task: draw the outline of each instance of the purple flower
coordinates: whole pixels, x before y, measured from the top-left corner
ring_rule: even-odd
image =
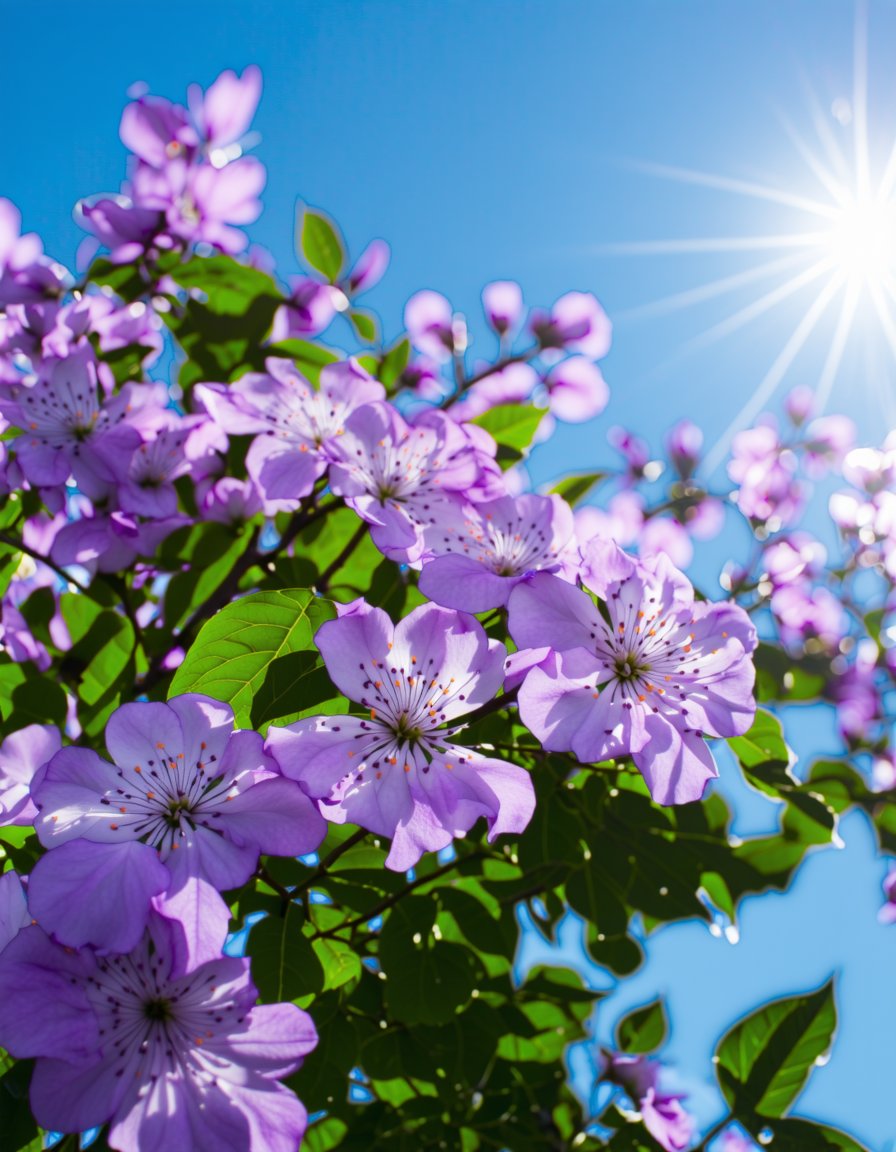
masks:
[[[82,226],[99,240],[101,244],[110,250],[110,260],[114,263],[128,263],[137,259],[152,243],[164,224],[164,216],[160,209],[143,207],[135,204],[126,197],[103,197],[92,203],[82,201],[79,205]]]
[[[446,510],[425,534],[427,549],[435,557],[424,565],[418,584],[424,595],[444,606],[474,613],[505,605],[513,588],[530,573],[538,570],[563,572],[565,578],[573,578],[574,566],[563,554],[573,535],[573,517],[569,507],[560,497],[525,494],[518,497],[506,497],[476,505],[468,505]]]
[[[559,419],[568,422],[584,422],[596,416],[605,408],[609,398],[609,390],[600,371],[592,361],[584,356],[572,356],[560,362],[547,375],[544,382],[548,390],[550,411]]]
[[[350,299],[367,291],[376,285],[382,278],[388,266],[390,258],[390,247],[384,240],[375,239],[364,250],[358,258],[348,274],[339,286]]]
[[[335,295],[332,286],[306,276],[290,277],[291,293],[285,304],[276,311],[272,326],[271,339],[276,342],[296,337],[314,336],[324,331],[336,316]]]
[[[191,471],[191,460],[188,446],[191,434],[205,422],[199,417],[171,419],[169,426],[159,429],[155,436],[140,443],[132,453],[125,467],[121,467],[118,478],[118,503],[122,511],[158,520],[175,516],[178,508],[178,496],[173,482]]]
[[[145,928],[152,903],[165,916],[182,921],[188,965],[207,958],[215,930],[226,930],[230,912],[217,892],[243,885],[256,867],[260,852],[294,856],[312,851],[324,836],[325,824],[297,785],[279,775],[254,731],[233,732],[233,714],[228,705],[191,693],[166,703],[126,703],[109,717],[105,742],[114,764],[86,748],[68,747],[55,754],[31,788],[39,814],[35,825],[42,843],[51,850],[38,861],[31,878],[30,899],[34,913],[61,942],[77,948],[85,943],[122,952],[133,947]],[[93,894],[85,905],[83,887]]]
[[[807,466],[814,476],[822,476],[832,468],[839,467],[855,444],[856,430],[853,420],[841,415],[832,415],[817,418],[810,423],[805,433],[805,442]]]
[[[682,1096],[658,1093],[654,1088],[650,1088],[640,1102],[640,1107],[642,1122],[647,1130],[667,1152],[681,1152],[690,1146],[696,1129],[694,1118],[684,1110],[681,1104]]]
[[[220,940],[216,957],[185,976],[178,970],[171,924],[153,915],[146,932],[127,955],[102,956],[88,947],[76,952],[53,942],[37,924],[22,927],[0,955],[0,1042],[18,1059],[37,1058],[30,1086],[31,1109],[41,1127],[74,1133],[109,1122],[110,1147],[135,1152],[215,1146],[258,1152],[295,1152],[305,1129],[307,1115],[299,1100],[276,1080],[294,1071],[318,1040],[310,1017],[294,1004],[256,1005],[257,992],[251,980],[248,960],[220,956]]]
[[[651,463],[649,446],[646,441],[620,426],[614,426],[607,432],[607,438],[609,442],[624,458],[626,465],[626,482],[630,484],[636,483],[646,476],[650,468]],[[660,473],[656,472],[647,477],[651,480],[655,480]]]
[[[239,77],[233,70],[224,70],[204,93],[199,85],[193,84],[188,89],[188,105],[194,122],[207,147],[212,164],[219,167],[229,162],[228,146],[237,144],[247,132],[261,96],[262,78],[260,68],[250,64]]]
[[[18,460],[26,479],[38,487],[53,488],[62,486],[72,475],[81,491],[92,500],[106,499],[114,488],[116,476],[114,466],[123,459],[128,459],[141,442],[135,414],[142,408],[141,419],[164,421],[164,410],[155,403],[156,390],[145,386],[127,386],[109,400],[98,390],[97,368],[89,347],[46,365],[46,375],[34,381],[9,388],[6,395],[0,394],[0,411],[23,432],[14,442]]]
[[[639,1109],[644,1127],[667,1152],[681,1152],[689,1146],[695,1131],[695,1120],[680,1106],[683,1096],[664,1093],[659,1090],[657,1082],[661,1067],[659,1062],[646,1056],[604,1052],[603,1078],[619,1086]]]
[[[123,144],[140,160],[154,169],[163,169],[173,160],[180,158],[195,148],[198,143],[195,131],[189,122],[186,109],[163,98],[148,96],[142,96],[124,107],[119,132]]]
[[[602,359],[610,349],[612,326],[594,294],[574,291],[561,296],[554,304],[548,314],[541,310],[532,312],[529,326],[543,349],[579,352],[591,359]]]
[[[774,542],[765,549],[764,562],[767,574],[775,588],[783,587],[801,578],[817,576],[822,570],[826,559],[826,551],[823,545],[808,533],[798,532]]]
[[[482,449],[490,437],[479,438],[476,426],[461,427],[442,412],[426,412],[410,425],[389,403],[369,403],[353,412],[345,422],[344,433],[327,441],[326,452],[331,461],[330,486],[363,519],[370,524],[373,541],[384,554],[400,562],[415,563],[425,554],[425,527],[436,523],[443,507],[464,499],[490,499],[500,481],[492,458]]]
[[[450,303],[443,295],[430,290],[421,290],[411,297],[405,306],[404,321],[411,342],[418,350],[440,362],[448,360],[456,350],[458,334]]]
[[[773,592],[770,603],[783,641],[788,645],[804,644],[808,641],[815,641],[813,647],[817,650],[819,645],[827,651],[834,651],[848,631],[848,619],[840,599],[823,586],[813,586],[804,581],[798,581],[777,589]]]
[[[138,556],[148,556],[153,554],[161,541],[177,528],[190,523],[188,518],[180,514],[140,524],[134,515],[118,510],[94,515],[86,514],[66,525],[58,532],[52,546],[51,557],[56,564],[65,567],[74,564],[81,565],[91,572],[119,572],[130,567]]]
[[[826,694],[835,702],[838,728],[848,743],[859,743],[867,737],[871,727],[882,715],[877,662],[879,653],[878,647],[872,639],[866,637],[857,644],[853,661],[834,676],[827,685]]]
[[[798,462],[794,453],[780,443],[776,427],[769,421],[738,433],[733,439],[731,460],[728,465],[728,475],[739,487],[734,498],[741,512],[751,520],[762,523],[773,531],[792,522],[802,508],[805,498],[804,486],[796,479]]]
[[[842,471],[845,479],[870,495],[890,489],[896,484],[896,437],[891,433],[885,442],[883,450],[868,447],[853,449],[845,458]]]
[[[458,401],[451,405],[450,412],[453,419],[460,421],[470,420],[498,405],[521,403],[529,399],[538,384],[538,375],[529,364],[509,364],[498,372],[491,372],[469,388]]]
[[[40,300],[59,292],[63,270],[44,256],[40,239],[33,233],[21,234],[21,216],[14,204],[6,199],[0,197],[0,310],[6,305]]]
[[[654,556],[665,555],[678,568],[686,568],[693,558],[693,547],[687,531],[675,518],[664,516],[654,516],[646,520],[639,534],[638,545],[639,556],[643,559]]]
[[[248,373],[231,385],[199,385],[195,391],[216,422],[229,434],[261,433],[252,443],[246,458],[247,470],[271,511],[295,509],[299,500],[310,493],[316,480],[325,472],[329,461],[323,447],[331,438],[341,436],[349,416],[362,405],[384,398],[384,389],[352,359],[324,366],[320,374],[320,387],[315,390],[290,361],[270,357],[266,362],[267,374]]]
[[[323,624],[315,638],[333,682],[345,696],[369,710],[368,716],[313,717],[282,728],[269,728],[267,746],[285,774],[297,780],[334,823],[352,822],[393,840],[385,865],[399,871],[412,867],[424,852],[442,849],[469,830],[480,816],[487,818],[490,841],[503,832],[519,833],[527,826],[534,808],[534,792],[526,770],[450,742],[458,727],[442,727],[492,699],[502,682],[505,647],[489,638],[474,618],[429,604],[418,608],[394,626],[385,612],[360,602],[334,621]]]
[[[747,615],[735,605],[694,602],[691,583],[662,556],[639,564],[611,542],[595,539],[584,549],[581,579],[603,602],[599,609],[585,592],[549,575],[537,574],[514,590],[509,600],[509,630],[519,648],[552,648],[553,660],[531,670],[519,692],[521,718],[548,750],[572,750],[583,764],[631,754],[655,801],[662,804],[686,803],[700,798],[709,779],[719,775],[703,736],[734,736],[747,731],[754,716],[752,652],[756,645],[756,633]]]
[[[703,434],[701,429],[689,420],[680,420],[670,431],[666,439],[666,449],[673,466],[682,479],[687,480],[694,474],[698,463],[703,442]]]
[[[30,789],[32,780],[37,771],[61,748],[60,734],[55,726],[31,724],[11,734],[0,745],[0,825],[31,826],[38,815],[31,798]]]
[[[513,331],[519,324],[524,310],[522,294],[519,284],[513,281],[495,281],[486,285],[482,291],[482,302],[486,317],[491,327],[502,337]]]
[[[202,518],[232,525],[238,525],[251,519],[262,511],[262,499],[255,485],[250,481],[241,481],[231,477],[222,477],[204,489],[201,501]]]
[[[643,499],[637,492],[627,489],[614,495],[609,501],[606,510],[593,505],[583,505],[575,510],[575,520],[576,534],[580,541],[584,542],[596,537],[615,540],[620,546],[626,547],[637,542],[644,521],[643,508]]]

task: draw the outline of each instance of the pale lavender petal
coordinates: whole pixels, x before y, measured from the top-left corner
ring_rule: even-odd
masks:
[[[74,839],[54,848],[37,861],[29,882],[29,903],[32,915],[48,933],[65,946],[79,948],[86,944],[114,952],[128,952],[139,942],[146,927],[151,899],[166,888],[170,880],[169,871],[159,860],[154,849],[137,841],[103,844]]]
[[[53,942],[39,926],[32,925],[22,928],[0,954],[0,1045],[17,1059],[54,1055],[71,1061],[90,1061],[99,1043],[98,1028],[84,992],[83,983],[90,970],[90,964],[77,953],[69,952]]]
[[[164,761],[169,753],[174,756],[183,751],[184,736],[182,727],[176,713],[166,704],[152,702],[123,704],[109,719],[106,729],[106,746],[113,759],[120,767],[131,769],[138,765],[143,772],[151,761]]]
[[[484,567],[480,562],[464,555],[452,554],[436,557],[424,565],[418,581],[418,587],[423,595],[443,606],[475,613],[506,605],[510,593],[523,577],[519,576],[510,577],[500,576]]]
[[[39,812],[35,827],[42,844],[51,848],[71,839],[82,838],[94,841],[117,842],[137,836],[127,828],[127,821],[119,820],[121,807],[101,803],[108,794],[115,795],[120,782],[116,768],[87,748],[67,747],[56,754],[38,776],[33,787],[33,797]]]
[[[605,625],[599,612],[587,595],[576,587],[550,574],[537,573],[515,587],[509,599],[508,629],[518,648],[535,648],[549,646],[557,651],[592,645],[594,638],[605,632]]]
[[[603,411],[609,399],[609,390],[600,369],[589,359],[583,356],[572,356],[554,367],[545,379],[549,394],[550,411],[560,420],[577,423],[591,419]]]
[[[393,626],[387,614],[378,608],[363,615],[350,615],[324,623],[315,635],[315,640],[332,681],[343,694],[356,702],[363,702],[372,667],[387,653],[392,640]]]
[[[34,724],[25,727],[9,735],[0,746],[0,824],[32,825],[37,816],[37,810],[32,802],[30,788],[36,773],[61,747],[61,737],[56,726]]]
[[[309,450],[308,445],[262,435],[254,440],[246,456],[246,465],[248,473],[268,502],[288,502],[289,508],[284,503],[284,510],[290,510],[298,505],[298,501],[310,493],[316,481],[326,470],[327,462],[318,452]]]
[[[619,547],[611,538],[594,537],[581,547],[582,556],[581,577],[584,584],[602,598],[606,599],[611,585],[619,583],[632,577],[636,570],[636,562]]]
[[[178,860],[185,865],[182,869],[171,868],[174,875],[171,888],[153,900],[153,909],[171,923],[172,969],[176,972],[189,972],[219,957],[230,926],[230,910],[215,887],[201,877],[197,866],[192,866],[187,853],[182,853]]]
[[[279,1078],[294,1072],[301,1062],[301,1058],[316,1046],[318,1037],[312,1018],[295,1004],[282,1004],[256,1005],[247,1016],[242,1029],[227,1036],[227,1050],[240,1056],[242,1064],[267,1076]]]
[[[704,740],[690,731],[681,731],[661,715],[648,714],[643,721],[648,743],[642,752],[634,752],[633,759],[644,778],[654,801],[665,805],[689,803],[701,799],[708,781],[718,776],[718,769]]]
[[[388,266],[390,258],[390,247],[384,240],[374,239],[361,254],[350,271],[346,287],[350,296],[361,294],[373,287],[381,280]]]
[[[0,875],[0,953],[22,928],[30,924],[31,920],[20,878],[15,871],[8,871]]]
[[[286,856],[304,855],[315,850],[326,835],[326,823],[308,797],[295,782],[282,778],[272,778],[258,783],[235,796],[221,808],[221,820],[215,825],[229,836],[255,846],[263,854]]]
[[[33,1072],[30,1088],[30,1101],[37,1123],[51,1131],[80,1132],[101,1125],[114,1115],[126,1094],[134,1092],[133,1080],[138,1074],[138,1060],[134,1057],[132,1076],[116,1076],[97,1052],[92,1061],[74,1063],[60,1059],[43,1059],[38,1061]]]
[[[581,648],[565,654],[570,658],[562,664],[557,652],[546,658],[530,670],[519,691],[518,702],[522,721],[548,750],[568,750],[581,726],[598,699],[595,683],[601,669],[599,661]]]
[[[482,291],[482,301],[484,310],[489,323],[501,336],[516,327],[521,318],[523,310],[523,301],[521,287],[514,281],[495,281],[486,285]]]

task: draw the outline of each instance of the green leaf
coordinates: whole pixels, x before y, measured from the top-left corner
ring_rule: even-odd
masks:
[[[95,284],[111,288],[124,301],[134,301],[146,292],[148,287],[148,280],[141,275],[139,265],[135,263],[114,264],[104,257],[94,260],[87,272],[87,279]]]
[[[788,765],[790,758],[780,721],[769,712],[759,709],[749,730],[742,736],[729,738],[728,743],[740,762],[746,767],[752,767],[767,761],[778,761]]]
[[[248,545],[245,536],[234,532],[230,526],[215,522],[207,522],[194,525],[180,544],[179,557],[185,569],[175,572],[168,583],[164,599],[164,616],[167,628],[178,629],[199,606],[204,604],[222,583]]]
[[[26,667],[11,660],[6,653],[0,652],[0,708],[5,722],[9,718],[12,708],[12,694],[19,685],[25,682],[27,675]]]
[[[347,315],[357,336],[362,342],[372,345],[379,343],[379,324],[376,316],[368,310],[352,309]]]
[[[195,256],[185,263],[177,265],[169,275],[182,287],[204,293],[208,307],[218,313],[238,316],[252,300],[267,297],[280,298],[280,292],[272,278],[267,274],[254,267],[239,262],[230,256],[220,254],[209,257]]]
[[[616,1045],[621,1051],[631,1054],[651,1053],[661,1046],[667,1036],[668,1024],[663,1000],[660,998],[625,1015],[617,1024],[615,1030]]]
[[[769,643],[760,643],[754,655],[757,674],[757,689],[759,701],[807,701],[817,699],[822,693],[829,675],[829,659],[821,655],[804,657],[797,661],[780,648]]]
[[[247,953],[252,959],[252,978],[263,1000],[268,1003],[296,1000],[301,997],[319,992],[324,985],[323,971],[313,948],[302,932],[304,914],[298,905],[290,902],[283,916],[268,916],[253,925],[248,938]]]
[[[30,1144],[38,1134],[37,1126],[32,1116],[28,1101],[28,1088],[34,1061],[17,1061],[0,1079],[0,1132],[2,1136],[4,1152],[17,1152]]]
[[[81,721],[88,717],[91,723],[87,726],[92,733],[104,722],[105,717],[117,703],[126,684],[122,680],[132,662],[135,646],[134,629],[127,618],[111,609],[103,608],[90,598],[78,593],[64,593],[60,599],[60,609],[73,643],[63,658],[62,665],[68,676],[77,676],[79,698],[88,709]]]
[[[583,472],[568,475],[553,485],[549,490],[550,494],[558,494],[572,506],[583,500],[606,476],[606,472]]]
[[[317,938],[313,943],[313,950],[321,966],[324,976],[324,987],[329,990],[336,989],[361,976],[361,960],[356,950],[350,945],[337,938]]]
[[[170,684],[169,698],[187,692],[200,692],[230,704],[239,727],[251,727],[254,696],[265,686],[270,668],[274,661],[295,652],[315,651],[313,637],[320,625],[336,616],[332,603],[304,589],[286,589],[281,591],[259,592],[242,598],[220,610],[202,628]],[[264,688],[263,703],[270,700],[270,688]]]
[[[323,275],[330,283],[334,283],[339,279],[345,264],[345,248],[335,224],[326,214],[306,207],[300,218],[299,241],[299,248],[307,263]]]
[[[545,410],[529,405],[508,404],[495,407],[475,418],[472,422],[483,428],[491,434],[498,446],[497,459],[506,467],[522,458],[532,441],[534,435],[545,414]]]
[[[319,385],[320,371],[324,366],[337,362],[341,357],[335,352],[321,345],[297,338],[290,338],[268,346],[265,354],[293,360],[301,374],[315,386]]]
[[[475,969],[473,953],[457,943],[436,939],[432,932],[436,911],[435,901],[429,896],[411,896],[397,904],[391,911],[380,937],[379,958],[386,976],[385,993],[392,1015],[406,1023],[438,1024],[450,1021],[461,1006],[467,1003],[475,984]]]
[[[11,709],[5,726],[9,732],[36,723],[41,724],[54,723],[60,727],[64,722],[67,710],[67,700],[63,688],[49,676],[32,676],[14,687],[11,694]]]
[[[191,295],[186,304],[164,315],[164,320],[189,358],[180,371],[179,382],[185,388],[200,380],[225,382],[252,367],[262,368],[264,354],[261,346],[269,331],[275,311],[283,302],[283,297],[273,280],[263,272],[239,263],[231,257],[219,255],[211,257],[197,257],[171,271],[172,277],[181,285],[202,296]]]
[[[837,1129],[802,1118],[787,1118],[766,1126],[771,1133],[772,1139],[769,1146],[774,1148],[777,1152],[868,1152],[867,1148],[849,1135]]]
[[[410,341],[406,338],[402,338],[385,353],[380,362],[377,377],[386,388],[390,388],[395,385],[408,363],[410,355]]]
[[[345,698],[334,694],[334,686],[316,651],[289,652],[271,661],[253,699],[251,711],[252,727],[262,732],[273,719],[288,724],[309,715],[341,713],[347,711],[348,703]]]
[[[772,1001],[742,1020],[723,1037],[717,1048],[717,1075],[726,1100],[738,1113],[753,1112],[764,1117],[781,1117],[797,1098],[817,1060],[830,1048],[836,1024],[833,984],[830,980],[815,992]]]

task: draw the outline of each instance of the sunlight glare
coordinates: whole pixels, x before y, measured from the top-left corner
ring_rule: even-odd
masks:
[[[828,242],[831,259],[848,280],[870,287],[880,287],[891,277],[896,267],[896,214],[893,202],[881,203],[868,196],[845,203],[834,224]]]

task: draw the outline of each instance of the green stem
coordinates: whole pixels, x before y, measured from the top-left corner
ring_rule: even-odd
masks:
[[[360,828],[346,840],[337,846],[325,857],[319,863],[315,870],[308,878],[295,888],[293,896],[299,895],[315,885],[318,881],[324,877],[332,866],[340,857],[366,838],[368,834],[366,829]]]
[[[382,900],[366,913],[321,932],[316,933],[312,939],[327,938],[347,930],[354,931],[354,929],[367,923],[391,908],[415,890],[438,879],[467,861],[486,857],[488,853],[480,849],[463,856],[459,856],[425,876],[417,878],[400,891]]]

